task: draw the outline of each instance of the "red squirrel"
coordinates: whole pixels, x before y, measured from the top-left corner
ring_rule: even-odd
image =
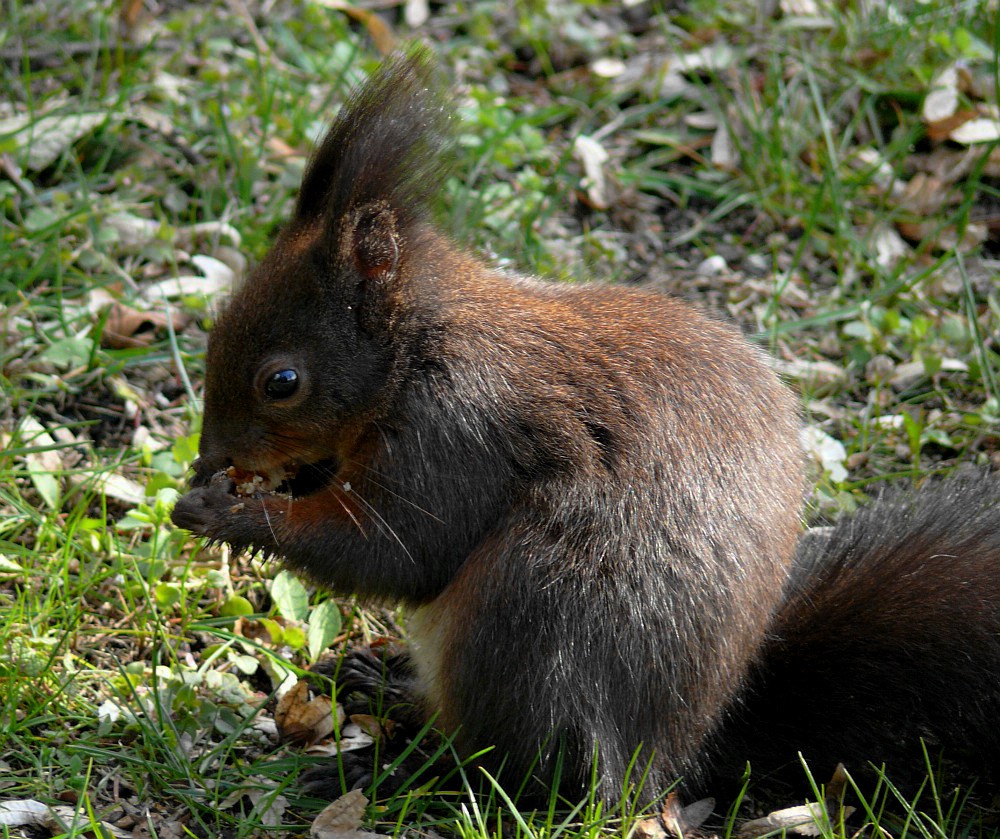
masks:
[[[480,761],[513,779],[530,772],[549,781],[559,761],[563,787],[583,789],[596,778],[599,796],[616,801],[631,777],[646,770],[648,799],[681,777],[693,789],[745,767],[764,773],[804,757],[824,776],[839,762],[912,760],[921,736],[989,769],[1000,754],[1000,484],[984,471],[884,500],[839,523],[829,535],[800,541],[805,481],[796,402],[763,355],[733,328],[665,295],[641,288],[552,283],[496,269],[450,240],[432,222],[429,206],[445,175],[440,152],[449,132],[450,108],[426,50],[413,49],[390,58],[345,104],[305,171],[293,217],[261,264],[225,305],[209,337],[200,454],[191,488],[175,505],[173,522],[209,539],[283,558],[288,567],[337,592],[410,607],[409,640],[418,701],[466,754],[493,747]]]

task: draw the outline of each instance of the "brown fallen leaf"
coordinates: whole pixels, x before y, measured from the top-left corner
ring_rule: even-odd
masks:
[[[922,221],[909,221],[901,220],[896,223],[897,230],[904,238],[913,242],[921,243],[925,241],[938,251],[959,250],[964,253],[972,251],[985,241],[988,236],[987,226],[978,222],[971,222],[965,226],[963,236],[959,238],[957,230],[953,225],[941,227],[940,223],[932,220]]]
[[[375,740],[371,735],[364,731],[355,722],[342,725],[337,737],[332,737],[313,744],[306,749],[306,753],[312,756],[325,757],[330,757],[349,752],[368,748],[374,744]],[[341,706],[337,706],[338,716],[342,714]]]
[[[333,704],[330,696],[322,695],[309,699],[309,682],[300,679],[294,687],[282,696],[277,705],[274,716],[279,733],[283,740],[304,745],[310,745],[332,734],[335,728]]]
[[[387,718],[383,719],[367,714],[352,714],[350,717],[351,722],[357,725],[364,732],[376,740],[384,739],[392,736],[393,730],[396,725],[395,721]]]
[[[174,312],[169,316],[163,311],[141,311],[116,301],[109,307],[101,340],[102,346],[117,349],[141,347],[150,345],[158,334],[166,330],[168,322],[172,322],[174,331],[181,331],[191,319],[182,312]]]
[[[320,812],[310,827],[310,838],[315,839],[361,839],[379,836],[379,834],[359,829],[363,823],[365,811],[369,802],[359,790],[352,790],[333,802]]]
[[[970,109],[965,109],[955,112],[932,123],[927,123],[927,135],[933,141],[938,142],[953,138],[953,134],[964,125],[977,117],[977,111]]]
[[[739,829],[738,836],[747,839],[780,831],[784,831],[804,836],[816,836],[831,829],[831,817],[825,804],[817,802],[809,802],[802,805],[775,811],[762,818],[746,822]],[[845,818],[854,812],[853,807],[844,807]]]
[[[388,24],[373,11],[361,8],[344,0],[318,0],[319,5],[334,10],[342,12],[365,27],[381,55],[387,55],[395,48],[396,38]]]
[[[711,814],[715,806],[715,798],[705,798],[688,805],[683,805],[675,792],[671,792],[665,801],[661,816],[664,825],[668,831],[679,837],[688,836],[699,829]]]
[[[917,172],[904,186],[897,200],[900,206],[916,214],[927,217],[937,214],[946,206],[957,204],[961,201],[962,196],[959,190],[950,188],[940,179],[932,174]]]
[[[848,777],[846,769],[843,763],[838,763],[830,779],[826,785],[824,792],[828,801],[835,801],[840,799],[843,795],[847,788]]]
[[[738,836],[744,839],[780,831],[806,836],[814,836],[829,830],[832,823],[831,810],[836,811],[847,784],[848,777],[844,765],[839,763],[825,789],[826,799],[822,802],[808,802],[799,806],[777,810],[760,819],[751,820],[743,824],[738,831]],[[843,817],[847,818],[855,811],[855,807],[845,806],[843,810]]]
[[[684,807],[676,792],[672,792],[668,795],[658,816],[643,820],[636,825],[635,834],[639,839],[665,839],[665,837],[677,837],[681,839],[686,836],[701,835],[699,829],[715,809],[715,798],[702,799]]]
[[[273,137],[264,142],[266,147],[276,158],[287,158],[299,156],[304,156],[301,151],[294,148],[280,138]]]
[[[120,6],[119,13],[119,20],[122,27],[126,34],[136,26],[143,8],[143,4],[142,0],[123,0]]]
[[[636,823],[633,834],[636,839],[665,839],[668,835],[661,819],[658,815],[650,818],[644,819]]]

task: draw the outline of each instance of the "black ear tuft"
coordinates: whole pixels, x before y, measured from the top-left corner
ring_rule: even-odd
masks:
[[[383,205],[391,211],[392,226],[398,235],[383,241],[396,241],[409,225],[425,216],[430,200],[439,194],[446,169],[442,152],[449,145],[451,108],[445,88],[439,83],[435,60],[427,47],[415,46],[387,58],[365,84],[351,94],[306,169],[297,202],[296,219],[306,223],[323,222],[339,250],[343,245],[347,226],[365,221],[358,231],[381,227],[390,219],[381,209],[363,219],[355,213],[361,208]],[[382,258],[371,251],[372,265],[380,265]]]
[[[377,201],[359,208],[346,222],[343,231],[340,258],[343,263],[352,259],[356,268],[365,279],[387,280],[394,276],[399,262],[401,246],[401,237],[395,211],[387,202]]]

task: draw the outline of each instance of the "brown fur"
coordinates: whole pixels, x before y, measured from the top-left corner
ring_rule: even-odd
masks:
[[[816,635],[825,654],[836,660],[839,628],[869,582],[902,602],[878,636],[905,642],[893,617],[922,612],[932,588],[906,585],[907,546],[893,542],[835,574],[810,578],[794,569],[803,486],[795,403],[762,356],[735,331],[670,298],[637,289],[558,285],[501,273],[453,245],[432,226],[425,208],[441,177],[436,155],[444,113],[426,56],[418,53],[394,58],[347,104],[307,170],[295,218],[262,264],[221,315],[209,343],[201,456],[193,490],[178,502],[173,520],[213,539],[282,556],[290,567],[338,591],[419,607],[414,624],[415,662],[425,701],[466,752],[497,746],[486,762],[517,782],[539,757],[538,775],[550,780],[559,747],[565,759],[564,781],[584,788],[597,747],[600,794],[611,800],[621,793],[634,754],[651,767],[647,798],[680,776],[695,784],[724,765],[759,753],[774,761],[795,753],[798,731],[773,744],[733,725],[746,716],[787,724],[768,715],[766,675],[787,686]],[[227,487],[211,476],[231,465],[249,471],[296,467],[291,499],[270,495],[245,500],[236,514]],[[930,577],[947,586],[961,573],[993,574],[998,552],[983,553],[984,533],[996,523],[984,510],[967,542],[977,562]],[[275,370],[299,376],[295,392],[273,397],[266,384]],[[983,631],[996,644],[997,608],[993,599],[982,609]],[[784,592],[790,578],[807,579],[802,594]],[[884,579],[877,572],[883,553],[893,555]]]

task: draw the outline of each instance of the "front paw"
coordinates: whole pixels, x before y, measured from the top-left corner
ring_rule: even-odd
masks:
[[[233,518],[244,511],[247,501],[236,497],[220,485],[198,486],[181,497],[176,503],[170,518],[176,526],[189,530],[193,533],[211,538],[224,538],[223,531]]]

